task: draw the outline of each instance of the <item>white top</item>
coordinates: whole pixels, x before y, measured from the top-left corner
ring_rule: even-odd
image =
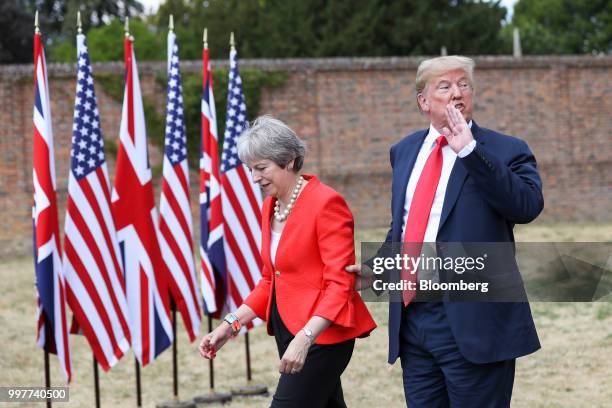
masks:
[[[270,253],[273,266],[274,266],[275,262],[275,258],[282,232],[276,232],[271,229]]]
[[[437,235],[446,191],[450,175],[458,155],[457,155],[448,144],[442,148],[443,164],[440,178],[435,195],[426,229],[423,242],[436,242]],[[429,131],[421,147],[416,160],[407,185],[402,226],[402,241],[405,234],[405,229],[411,203],[415,192],[416,186],[428,158],[436,143],[436,139],[440,136],[440,132],[431,125]],[[474,140],[459,152],[459,157],[463,158],[472,152],[476,144]],[[472,121],[470,121],[468,126],[472,127]]]

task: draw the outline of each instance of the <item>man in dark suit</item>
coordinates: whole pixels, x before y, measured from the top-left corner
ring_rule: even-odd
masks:
[[[423,61],[418,68],[416,80],[417,103],[420,111],[429,117],[430,127],[407,136],[391,148],[390,157],[393,170],[392,193],[392,223],[386,238],[386,243],[435,242],[439,250],[441,243],[514,242],[513,228],[516,223],[527,223],[535,219],[543,209],[542,187],[534,156],[524,141],[478,126],[472,119],[474,86],[473,77],[474,62],[467,57],[445,56]],[[405,294],[400,302],[389,302],[389,364],[401,359],[406,400],[409,407],[506,407],[510,405],[516,358],[536,351],[540,346],[528,302],[475,302],[460,301],[420,302]],[[361,274],[361,266],[353,265],[346,270]],[[518,267],[509,269],[521,283]]]

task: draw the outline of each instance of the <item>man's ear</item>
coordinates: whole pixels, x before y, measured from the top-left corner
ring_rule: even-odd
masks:
[[[417,93],[417,101],[421,112],[429,112],[429,105],[423,93],[419,93],[418,95]]]

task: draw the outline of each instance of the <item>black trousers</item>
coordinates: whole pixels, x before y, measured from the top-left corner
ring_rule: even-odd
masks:
[[[292,374],[281,374],[278,385],[271,404],[272,408],[333,408],[347,407],[344,400],[340,377],[350,360],[356,340],[352,339],[341,343],[326,345],[319,345],[315,344],[310,347],[303,369],[298,373]],[[281,358],[294,337],[285,326],[278,312],[274,295],[272,301],[270,318],[279,353],[279,358]]]

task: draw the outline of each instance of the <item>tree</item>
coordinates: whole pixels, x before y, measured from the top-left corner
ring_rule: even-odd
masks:
[[[211,54],[213,58],[226,58],[229,34],[233,30],[236,34],[241,56],[248,58],[409,55],[438,54],[442,45],[452,53],[481,54],[494,54],[510,51],[500,35],[501,25],[507,11],[497,2],[484,2],[473,0],[436,0],[425,2],[418,0],[391,1],[387,0],[354,0],[350,2],[318,0],[261,0],[257,1],[223,0],[198,1],[194,0],[169,0],[159,8],[155,18],[159,29],[167,28],[169,14],[174,14],[177,35],[187,58],[198,58],[201,52],[201,34],[204,26],[208,26]]]
[[[0,3],[0,63],[25,63],[33,61],[33,45],[34,23],[34,16],[27,12],[19,0],[8,0]]]
[[[511,26],[520,29],[522,51],[526,54],[557,54],[612,53],[612,2],[608,0],[520,0],[515,6]]]
[[[114,18],[109,24],[87,31],[89,55],[92,61],[123,61],[124,57],[123,41],[124,37],[124,22]],[[135,37],[135,44],[136,56],[139,61],[151,60],[162,61],[166,59],[166,52],[165,37],[151,30],[148,24],[139,19],[130,19],[130,33]],[[70,41],[66,40],[51,50],[50,61],[57,62],[76,62],[76,40],[73,36]]]

